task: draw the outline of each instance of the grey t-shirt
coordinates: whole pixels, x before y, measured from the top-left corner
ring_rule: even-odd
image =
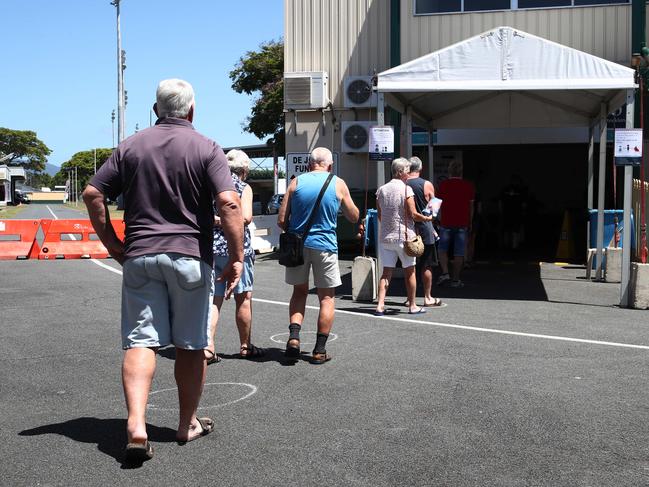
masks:
[[[122,192],[124,197],[126,231],[125,238],[125,257],[129,258],[141,255],[170,252],[175,252],[199,258],[209,264],[213,263],[212,245],[213,233],[213,200],[215,195],[223,191],[235,191],[224,152],[215,142],[196,132],[189,121],[177,118],[158,119],[155,126],[141,131],[122,142],[91,180],[90,184],[113,200]]]

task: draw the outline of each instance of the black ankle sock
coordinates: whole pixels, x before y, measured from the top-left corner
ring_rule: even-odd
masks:
[[[289,340],[294,339],[299,340],[300,338],[299,333],[300,335],[301,325],[296,323],[291,323],[289,326],[289,332],[290,332],[289,336]]]
[[[329,336],[328,334],[318,333],[317,332],[316,344],[314,349],[314,353],[325,353],[326,349],[326,343]]]

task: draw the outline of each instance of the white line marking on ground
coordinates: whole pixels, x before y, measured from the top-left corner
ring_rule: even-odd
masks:
[[[99,266],[103,268],[119,275],[123,275],[122,271],[106,264],[95,259],[90,259],[91,261],[92,262]]]
[[[377,317],[364,313],[336,309],[336,313],[345,314],[366,318],[375,318],[381,320],[386,320],[410,323],[420,325],[467,330],[487,333],[491,333],[531,338],[589,344],[623,348],[628,348],[644,350],[649,350],[649,346],[586,339],[548,335],[494,329],[445,323],[424,321],[387,316]],[[253,301],[269,304],[273,304],[287,307],[290,303],[257,298],[253,298]],[[105,268],[121,275],[122,272],[93,259],[92,261]],[[306,309],[319,310],[319,307],[306,305]]]
[[[227,382],[208,383],[204,384],[204,387],[223,385],[230,385],[243,386],[249,388],[250,390],[247,394],[240,398],[235,400],[220,404],[207,406],[202,406],[198,408],[199,410],[212,409],[223,407],[234,404],[247,399],[253,395],[258,391],[258,388],[254,385],[246,383]],[[178,411],[178,408],[165,408],[156,406],[153,404],[148,404],[148,409],[163,411]],[[149,395],[150,396],[164,392],[176,391],[178,388],[169,388],[151,392]]]
[[[270,340],[276,343],[283,344],[288,340],[289,332],[282,333],[276,334],[270,337]],[[330,333],[329,336],[328,342],[334,341],[338,339],[338,335],[334,333]],[[316,332],[302,331],[301,333],[301,337],[305,335],[311,335],[315,337]],[[301,339],[300,342],[303,345],[309,345],[317,343],[315,342],[305,341]],[[281,336],[285,336],[286,338],[280,340],[276,338]]]
[[[649,350],[649,346],[614,342],[565,337],[512,331],[453,324],[424,321],[386,316],[375,319],[403,322],[421,325],[458,329],[482,332],[525,337],[579,343],[616,347]],[[376,318],[370,314],[336,309],[336,313],[368,318]],[[253,298],[253,301],[284,306],[288,306],[289,303],[277,301]],[[318,306],[306,306],[307,309],[319,310]]]
[[[47,210],[50,212],[55,220],[58,220],[58,218],[57,216],[52,210],[49,206],[50,205],[46,205]]]

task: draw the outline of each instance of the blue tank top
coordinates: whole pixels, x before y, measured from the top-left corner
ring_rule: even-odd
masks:
[[[310,230],[305,240],[304,246],[313,249],[334,253],[338,251],[336,230],[337,224],[337,215],[340,205],[336,192],[336,175],[331,181],[323,197]],[[309,217],[324,183],[329,175],[328,172],[317,171],[297,176],[297,187],[291,198],[290,204],[289,231],[301,234],[308,221]]]

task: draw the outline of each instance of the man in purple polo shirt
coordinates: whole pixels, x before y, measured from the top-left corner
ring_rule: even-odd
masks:
[[[211,433],[215,423],[209,418],[197,418],[196,413],[203,387],[206,367],[203,349],[207,347],[213,284],[212,262],[213,206],[215,201],[228,243],[229,262],[219,279],[227,282],[226,297],[231,293],[239,279],[243,264],[243,220],[239,197],[233,185],[225,155],[217,144],[194,130],[192,123],[194,112],[194,93],[190,84],[177,78],[161,81],[156,92],[155,114],[159,117],[154,127],[143,130],[122,142],[92,179],[83,194],[94,229],[112,257],[123,266],[122,303],[122,341],[125,352],[122,369],[122,376],[128,412],[126,462],[145,461],[154,455],[147,438],[145,412],[156,363],[155,354],[158,348],[173,344],[176,348],[175,374],[179,395],[179,421],[176,440],[181,444]],[[124,243],[115,236],[105,204],[105,197],[114,199],[120,194],[124,195],[126,232]]]

